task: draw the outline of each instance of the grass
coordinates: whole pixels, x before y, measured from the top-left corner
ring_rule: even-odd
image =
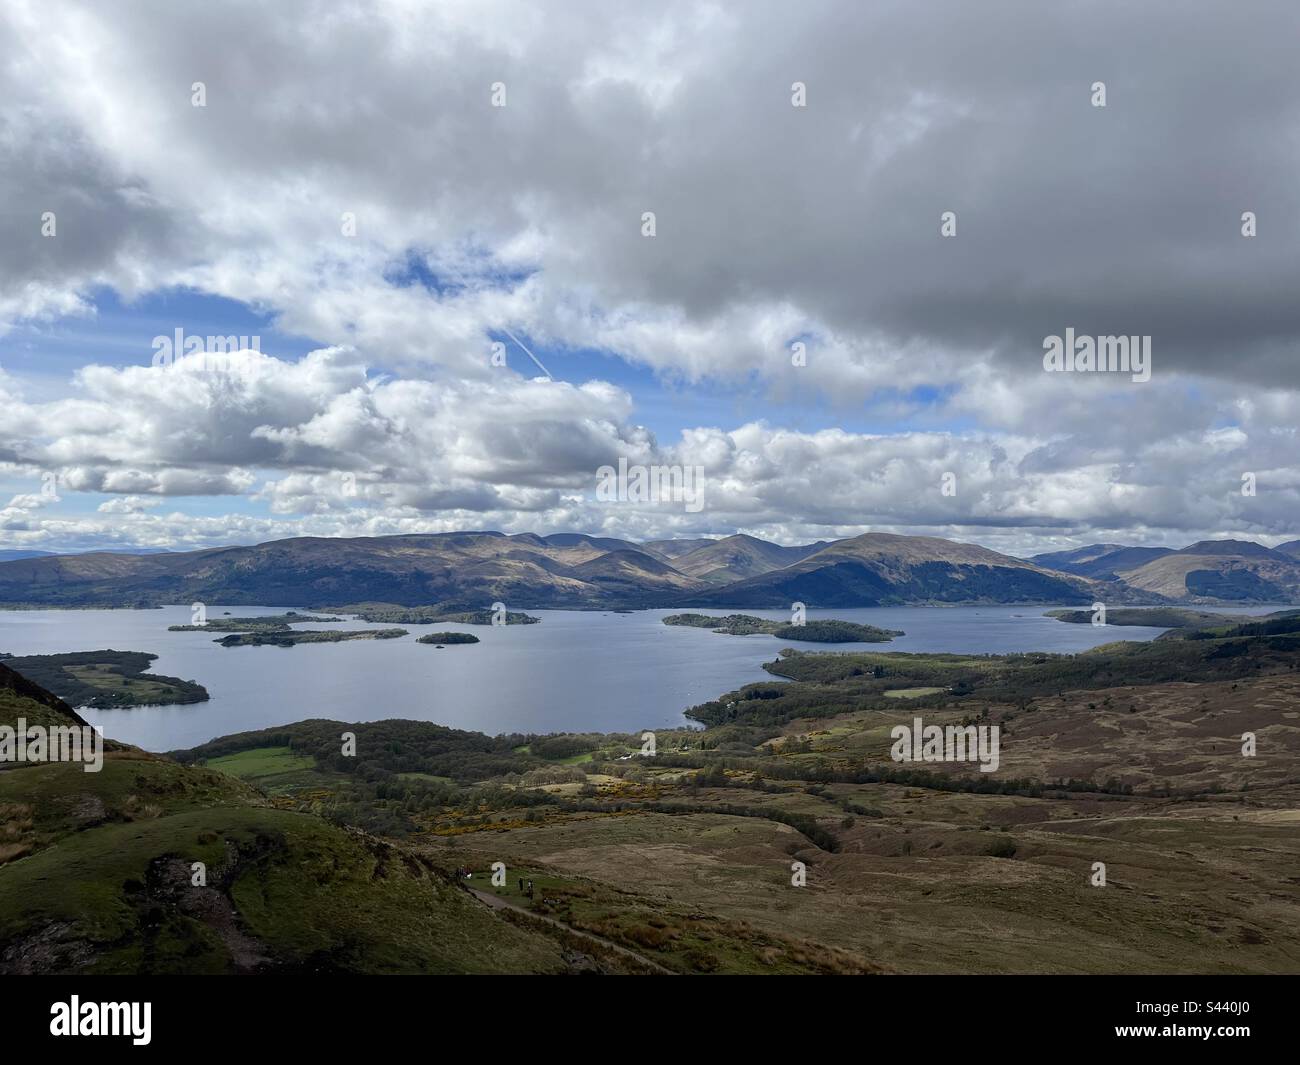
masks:
[[[503,923],[421,859],[382,841],[352,833],[309,815],[268,807],[241,781],[210,769],[183,766],[137,752],[112,756],[98,775],[62,764],[0,772],[0,841],[15,840],[22,851],[0,867],[0,972],[155,973],[221,973],[241,971],[395,973],[563,971],[567,965],[558,945],[544,934]],[[189,878],[195,861],[207,866],[207,885],[195,887]]]
[[[658,756],[619,763],[608,737],[475,736],[416,722],[376,723],[365,773],[333,765],[339,722],[308,722],[213,746],[205,770],[119,754],[96,782],[68,766],[0,772],[0,844],[24,849],[0,869],[0,958],[48,954],[46,971],[228,971],[242,964],[229,930],[158,890],[159,873],[205,846],[241,933],[281,972],[554,971],[592,947],[473,907],[438,871],[472,867],[474,887],[490,891],[490,863],[506,862],[504,895],[535,913],[626,947],[677,973],[950,972],[1300,972],[1296,764],[1300,756],[1300,645],[1273,633],[1136,651],[1130,643],[1076,656],[788,655],[778,663],[795,681],[753,685],[731,698],[745,713],[690,738],[681,751],[661,732]],[[992,780],[967,765],[934,763],[915,773],[890,761],[891,727],[923,706],[932,723],[990,722],[1002,730],[1002,767]],[[401,847],[305,815],[312,808],[376,832],[406,833]],[[1107,863],[1107,889],[1088,885],[1095,861]],[[1258,734],[1259,754],[1242,758],[1240,736]],[[792,862],[805,863],[807,886],[791,884]],[[518,877],[535,881],[534,899],[519,899]],[[315,789],[286,796],[294,780]],[[273,809],[251,785],[275,793]],[[1006,790],[964,790],[985,782]]]
[[[455,783],[451,777],[421,772],[402,772],[395,775],[400,779],[418,781],[449,785]]]
[[[490,864],[471,865],[473,876],[467,883],[526,908],[528,912],[558,920],[572,928],[618,944],[673,971],[683,974],[755,974],[790,975],[836,972],[863,973],[878,971],[868,960],[847,950],[810,944],[795,937],[693,911],[690,907],[667,906],[662,898],[646,897],[529,862],[517,865],[507,864],[505,886],[492,887]],[[519,879],[533,882],[534,894],[531,900],[519,888]]]
[[[243,780],[258,782],[270,778],[313,768],[316,762],[313,758],[295,754],[287,747],[268,747],[250,750],[209,760],[207,766]]]
[[[136,677],[123,676],[107,665],[91,665],[78,668],[71,668],[66,671],[85,685],[113,698],[136,705],[164,705],[173,700],[176,690],[167,684],[154,679],[147,674],[141,674]]]
[[[143,652],[106,650],[4,658],[4,664],[29,680],[74,705],[107,708],[204,702],[209,698],[208,691],[195,682],[146,672],[158,656]]]

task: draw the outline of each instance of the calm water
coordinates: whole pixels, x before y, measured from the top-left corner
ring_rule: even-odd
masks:
[[[38,654],[109,648],[157,653],[152,671],[199,682],[211,692],[210,702],[178,706],[83,712],[110,736],[154,751],[188,747],[222,735],[317,717],[351,721],[409,717],[481,732],[632,731],[687,723],[681,711],[746,683],[772,678],[759,667],[786,645],[824,652],[833,645],[795,644],[768,636],[736,637],[660,623],[668,609],[631,613],[532,611],[542,624],[523,626],[405,625],[411,635],[401,639],[296,646],[222,648],[209,633],[165,631],[169,625],[190,622],[188,605],[153,610],[87,611],[0,611],[0,652]],[[906,632],[888,645],[840,644],[832,649],[998,653],[1033,650],[1073,653],[1114,639],[1147,640],[1164,630],[1065,624],[1043,616],[1048,607],[910,607],[807,612],[809,618],[836,617]],[[413,642],[421,633],[452,630],[474,632],[481,644],[438,648]],[[287,607],[210,606],[209,618],[280,613]],[[744,611],[773,619],[787,619],[786,611]],[[392,627],[352,622],[320,628]],[[1268,613],[1275,606],[1231,611],[1237,613]]]

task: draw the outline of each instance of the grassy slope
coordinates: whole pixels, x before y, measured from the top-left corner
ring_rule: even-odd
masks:
[[[507,749],[519,768],[505,777],[499,755],[464,762],[456,782],[401,768],[419,759],[451,760],[488,740],[411,722],[356,726],[367,774],[339,767],[323,744],[314,767],[260,778],[284,805],[352,801],[355,816],[409,811],[404,843],[444,868],[470,867],[476,883],[516,905],[633,950],[678,973],[945,972],[1300,972],[1300,904],[1293,887],[1300,860],[1299,642],[1273,633],[1162,645],[1118,644],[1082,655],[967,656],[872,653],[786,656],[779,666],[799,680],[757,685],[712,704],[729,718],[703,733],[661,731],[656,758],[618,762],[596,737],[530,738]],[[1002,729],[1002,768],[989,778],[964,765],[926,764],[919,773],[889,761],[890,728],[919,714],[938,725],[983,720]],[[251,777],[282,762],[284,735],[294,754],[316,750],[314,732],[333,741],[342,724],[318,722],[212,744],[212,760]],[[523,770],[544,753],[580,780]],[[1242,757],[1239,738],[1247,729],[1259,737],[1258,757]],[[489,866],[506,862],[507,885],[489,888]],[[1096,861],[1107,864],[1107,888],[1088,884]],[[807,887],[790,884],[795,859],[807,867]],[[358,775],[382,780],[381,789],[362,797]],[[520,877],[535,880],[535,897],[520,896]]]
[[[384,788],[361,799],[361,775],[334,760],[340,723],[311,722],[212,744],[211,763],[268,787],[283,780],[316,784],[301,802],[287,788],[267,809],[242,785],[175,765],[150,790],[128,769],[104,794],[117,795],[102,847],[78,855],[65,813],[50,813],[57,836],[0,871],[0,968],[5,957],[4,917],[46,887],[40,859],[61,849],[74,863],[105,862],[87,882],[155,884],[149,904],[164,916],[130,933],[140,891],[84,902],[63,885],[51,893],[43,925],[70,954],[87,935],[65,927],[74,919],[103,921],[95,963],[137,968],[235,966],[262,952],[290,971],[458,968],[480,958],[484,937],[503,925],[463,930],[457,922],[487,918],[482,910],[425,914],[442,880],[433,872],[468,865],[482,887],[492,861],[508,864],[507,901],[631,949],[675,972],[1300,972],[1300,904],[1293,887],[1300,856],[1299,640],[1263,634],[1154,645],[1119,644],[1077,656],[791,655],[779,663],[796,681],[758,685],[713,704],[727,719],[704,734],[661,731],[656,759],[582,761],[588,784],[501,784],[506,769],[591,756],[538,737],[494,740],[408,721],[356,726],[360,762]],[[983,719],[1003,728],[1001,783],[1015,779],[1033,786],[992,795],[959,790],[969,766],[927,766],[945,779],[874,779],[863,770],[888,766],[889,728],[919,713],[938,724]],[[358,807],[400,809],[422,793],[432,801],[401,850],[288,810],[318,806],[333,788],[352,796]],[[240,941],[216,917],[193,917],[166,900],[167,854],[185,858],[220,839],[215,875],[239,916]],[[504,925],[523,940],[486,951],[486,964],[526,972],[559,965],[553,942]],[[1242,758],[1238,740],[1245,729],[1259,735],[1259,757]],[[426,763],[454,768],[462,784],[427,777]],[[900,703],[887,693],[928,686],[944,689]],[[1087,884],[1095,861],[1107,863],[1108,887]],[[807,866],[807,887],[789,883],[794,860]],[[535,898],[519,898],[519,876],[535,880]],[[32,868],[10,896],[8,872]],[[28,938],[22,954],[40,956],[44,944]],[[162,811],[137,813],[141,799]]]
[[[20,717],[29,725],[85,725],[84,720],[70,707],[58,698],[0,662],[0,724],[14,729]]]
[[[455,886],[437,867],[389,844],[302,813],[272,808],[259,792],[231,776],[130,750],[110,750],[101,773],[86,773],[80,765],[51,764],[0,771],[0,972],[186,973],[248,971],[327,972],[545,972],[565,969],[561,948],[552,938],[501,921]],[[70,711],[7,685],[0,673],[0,722],[68,723]],[[190,865],[199,860],[208,866],[207,888],[190,885]]]

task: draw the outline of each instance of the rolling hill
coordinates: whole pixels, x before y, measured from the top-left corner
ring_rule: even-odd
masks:
[[[1029,560],[1045,568],[1112,583],[1112,588],[1116,586],[1171,601],[1195,604],[1228,604],[1300,602],[1300,540],[1271,549],[1251,541],[1233,539],[1203,540],[1178,550],[1099,544],[1080,549],[1036,555]],[[1109,590],[1101,598],[1113,601]]]
[[[1133,588],[1188,602],[1278,603],[1295,601],[1300,595],[1300,560],[1248,541],[1223,540],[1200,542],[1119,574],[1123,582]]]
[[[671,560],[697,549],[718,542],[713,538],[684,538],[680,539],[665,539],[648,541],[642,545],[643,549],[665,560]]]
[[[397,845],[305,813],[273,808],[261,793],[232,776],[207,768],[188,766],[109,741],[101,771],[88,774],[80,764],[67,762],[5,767],[0,772],[0,974],[439,973],[576,972],[573,953],[550,936],[500,920],[440,868]],[[0,664],[0,724],[82,724],[81,719],[57,698]],[[204,862],[206,884],[193,883],[194,862]]]
[[[1050,569],[1098,580],[1117,580],[1119,572],[1135,568],[1174,552],[1167,548],[1128,547],[1112,544],[1098,544],[1070,551],[1048,553],[1032,556],[1029,561],[1046,569]]]
[[[18,718],[24,719],[28,725],[57,726],[72,725],[83,726],[87,723],[69,706],[61,699],[30,681],[4,664],[0,662],[0,725],[15,729]]]
[[[935,538],[872,533],[832,543],[791,565],[689,597],[683,605],[753,607],[788,607],[793,601],[821,607],[877,606],[932,602],[1008,602],[1051,601],[1065,603],[1091,602],[1093,594],[1090,584],[981,547]]]
[[[739,534],[714,541],[675,558],[673,564],[676,569],[689,576],[715,584],[727,584],[788,567],[829,545],[824,541],[808,545],[785,547],[747,535]]]
[[[1300,559],[1287,551],[1236,540],[1204,541],[1179,550],[1106,544],[1018,559],[975,545],[937,538],[873,533],[836,541],[787,547],[743,534],[712,540],[662,540],[644,543],[572,532],[545,536],[485,531],[354,538],[295,538],[254,545],[174,553],[53,555],[0,562],[0,604],[36,606],[146,606],[196,602],[305,607],[352,602],[404,607],[503,602],[513,609],[592,609],[702,606],[736,608],[786,607],[797,601],[820,609],[932,603],[1104,602],[1114,605],[1300,602]]]
[[[529,534],[510,536],[495,532],[460,533],[360,538],[295,538],[254,545],[160,555],[89,554],[27,559],[0,564],[0,602],[53,605],[152,605],[198,601],[238,604],[304,604],[372,601],[404,605],[421,605],[445,601],[506,602],[513,606],[586,607],[663,601],[692,589],[698,582],[631,544],[578,535],[544,538]]]

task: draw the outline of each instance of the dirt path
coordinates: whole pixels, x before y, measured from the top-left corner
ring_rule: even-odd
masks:
[[[646,957],[628,948],[598,935],[577,929],[558,919],[536,913],[503,897],[471,887],[462,885],[469,893],[494,910],[510,909],[526,915],[531,919],[544,922],[576,936],[592,941],[631,959],[663,975],[677,975],[673,971]]]

